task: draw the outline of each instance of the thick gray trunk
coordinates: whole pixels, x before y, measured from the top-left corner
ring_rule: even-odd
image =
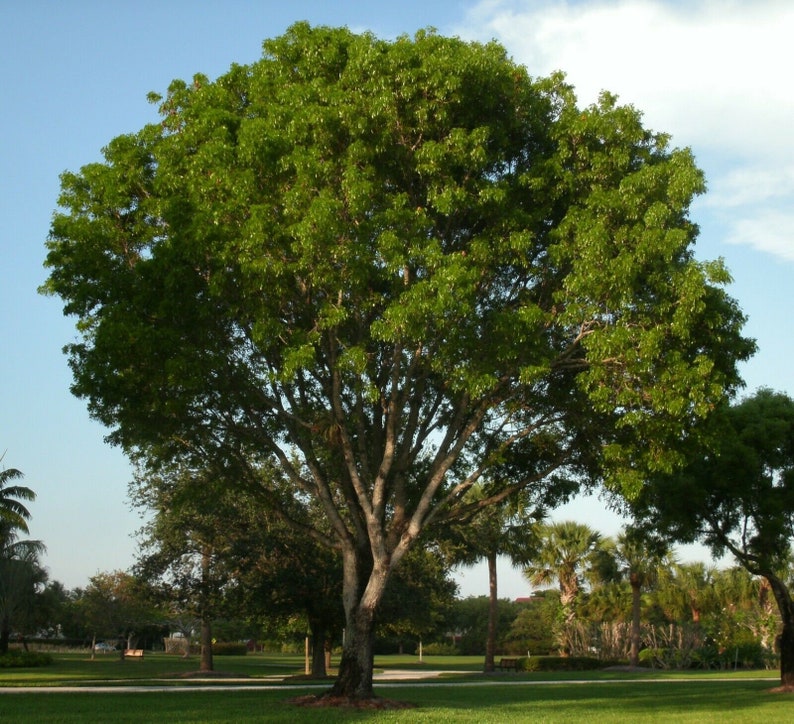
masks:
[[[388,568],[384,565],[365,565],[366,558],[348,550],[343,556],[344,575],[343,594],[346,622],[345,640],[337,679],[328,695],[356,699],[374,698],[373,681],[373,656],[375,612],[382,598],[388,578]]]

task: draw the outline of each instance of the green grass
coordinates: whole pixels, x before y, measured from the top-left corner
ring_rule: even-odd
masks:
[[[116,682],[152,680],[166,678],[178,681],[180,676],[197,671],[199,664],[197,657],[184,658],[176,655],[146,653],[143,659],[129,659],[122,661],[117,654],[98,654],[92,661],[89,654],[54,654],[55,662],[50,666],[26,669],[0,669],[0,686],[80,685],[98,682]],[[215,656],[215,669],[221,671],[259,679],[270,676],[288,676],[303,673],[304,662],[302,657],[295,655],[281,655],[263,656]]]
[[[314,722],[321,718],[325,724],[340,722],[468,722],[480,724],[511,722],[720,722],[780,722],[790,720],[793,703],[790,695],[775,695],[767,692],[768,684],[759,681],[713,682],[695,680],[690,682],[632,683],[543,684],[527,686],[496,684],[486,685],[388,687],[378,691],[382,696],[416,703],[418,708],[406,711],[361,711],[304,709],[287,703],[287,699],[301,692],[275,689],[264,691],[185,691],[130,693],[62,693],[0,694],[0,709],[4,722],[125,722],[166,721],[172,724],[187,722],[229,722],[262,721],[295,724]]]
[[[323,720],[324,724],[339,722],[470,722],[480,724],[511,722],[720,722],[763,722],[791,720],[794,696],[769,693],[776,680],[776,672],[650,672],[641,675],[603,672],[480,675],[481,657],[427,657],[423,665],[413,657],[377,657],[376,668],[426,669],[468,672],[460,677],[449,673],[437,683],[385,684],[376,682],[376,693],[381,697],[414,703],[418,708],[406,711],[364,711],[303,709],[287,702],[303,693],[322,691],[301,683],[294,689],[275,683],[262,690],[269,675],[288,676],[303,673],[303,657],[283,655],[216,657],[216,669],[246,677],[257,690],[189,690],[199,682],[179,676],[197,670],[198,660],[157,654],[123,662],[109,654],[92,661],[85,654],[56,655],[56,664],[39,669],[0,671],[0,687],[19,686],[30,687],[23,693],[0,692],[0,716],[4,722],[120,722],[166,721],[170,724],[186,722],[283,722],[293,724]],[[36,692],[36,686],[89,686],[94,683],[106,683],[118,687],[108,691]],[[160,688],[150,691],[125,691],[123,687],[155,682]],[[211,684],[219,688],[230,683],[220,678]]]

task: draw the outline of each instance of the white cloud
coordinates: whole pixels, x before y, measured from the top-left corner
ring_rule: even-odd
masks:
[[[794,263],[794,214],[781,209],[754,209],[751,216],[740,215],[734,218],[729,226],[730,230],[725,240],[728,243],[748,246]]]
[[[622,102],[631,103],[643,112],[647,127],[672,134],[674,144],[692,146],[710,178],[709,207],[737,212],[728,220],[730,240],[792,259],[791,245],[782,235],[794,231],[786,210],[794,207],[794,144],[792,138],[794,103],[790,77],[794,64],[794,3],[784,0],[757,0],[751,3],[726,0],[693,0],[687,3],[658,0],[585,0],[581,2],[539,2],[535,0],[484,0],[475,6],[457,32],[463,36],[482,40],[497,39],[535,76],[563,69],[584,105],[594,102],[602,88],[618,94]]]
[[[765,147],[764,136],[788,130],[794,109],[789,76],[794,64],[794,3],[768,1],[738,3],[698,0],[680,5],[656,0],[593,1],[576,4],[511,0],[489,0],[474,7],[469,18],[467,34],[483,38],[497,37],[534,75],[545,75],[558,68],[566,72],[584,104],[592,103],[603,88],[616,93],[645,112],[650,126],[673,133],[687,143]]]
[[[705,206],[725,210],[753,206],[774,204],[794,198],[794,163],[783,167],[771,166],[770,167],[746,165],[735,168],[715,178],[709,185],[709,193],[705,200]]]

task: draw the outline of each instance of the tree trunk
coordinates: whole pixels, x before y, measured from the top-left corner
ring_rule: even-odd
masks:
[[[0,624],[0,655],[8,654],[10,638],[10,623],[8,615],[4,615]]]
[[[365,699],[374,697],[373,682],[373,656],[374,628],[371,613],[366,611],[360,611],[353,622],[348,623],[345,642],[339,667],[338,677],[329,693],[332,696],[339,696],[351,699]]]
[[[781,687],[794,687],[794,603],[784,582],[773,574],[763,574],[769,583],[776,600],[782,621],[782,631],[779,640],[779,647],[781,671]]]
[[[346,623],[346,634],[337,679],[327,696],[354,699],[374,699],[373,680],[373,669],[374,621],[375,613],[384,593],[389,573],[388,568],[382,560],[378,566],[368,562],[367,552],[347,550],[343,554],[343,599]]]
[[[495,553],[489,553],[487,557],[489,584],[489,602],[487,634],[484,667],[484,672],[493,672],[495,669],[495,661],[494,663],[497,626],[498,606],[497,583],[497,557]]]
[[[202,616],[200,632],[200,672],[212,672],[214,669],[212,647],[212,631],[210,619]]]
[[[310,621],[310,625],[313,648],[311,662],[311,676],[321,678],[327,675],[325,650],[326,646],[326,631],[324,626],[320,623],[316,621]]]
[[[632,592],[632,612],[631,635],[629,662],[632,667],[639,666],[640,633],[641,613],[641,589],[639,577],[635,574],[631,574],[629,580]]]
[[[199,604],[200,612],[200,672],[213,672],[212,635],[210,605],[211,569],[211,556],[212,550],[210,546],[206,545],[202,547],[200,600]]]

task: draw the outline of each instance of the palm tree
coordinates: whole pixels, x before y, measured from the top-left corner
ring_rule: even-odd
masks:
[[[658,572],[669,552],[665,544],[660,541],[650,539],[639,530],[629,528],[618,536],[614,549],[614,553],[620,576],[629,583],[632,595],[631,641],[629,656],[630,666],[639,666],[639,659],[642,587],[653,584],[657,578]]]
[[[40,578],[42,571],[37,558],[46,549],[40,541],[18,540],[18,533],[29,533],[27,522],[32,515],[22,501],[35,501],[35,493],[27,487],[9,484],[22,478],[23,474],[18,469],[10,468],[0,470],[0,654],[7,653],[10,634],[10,626],[12,617],[29,604],[31,595]]]
[[[35,501],[35,493],[25,486],[8,484],[13,481],[21,479],[23,475],[19,470],[12,468],[0,470],[0,522],[8,524],[8,530],[12,531],[17,530],[26,534],[30,532],[27,523],[31,516],[29,510],[21,501]],[[1,462],[4,455],[0,458]]]
[[[717,607],[718,601],[713,587],[716,568],[712,566],[708,566],[702,561],[673,565],[672,589],[668,593],[672,594],[670,602],[677,606],[681,614],[688,614],[694,626],[699,628],[703,614]]]
[[[560,601],[563,613],[563,626],[566,631],[575,617],[575,605],[589,567],[595,562],[601,541],[601,535],[586,525],[571,520],[541,525],[538,533],[540,545],[533,563],[525,568],[524,574],[533,586],[545,586],[557,581],[560,589]]]

